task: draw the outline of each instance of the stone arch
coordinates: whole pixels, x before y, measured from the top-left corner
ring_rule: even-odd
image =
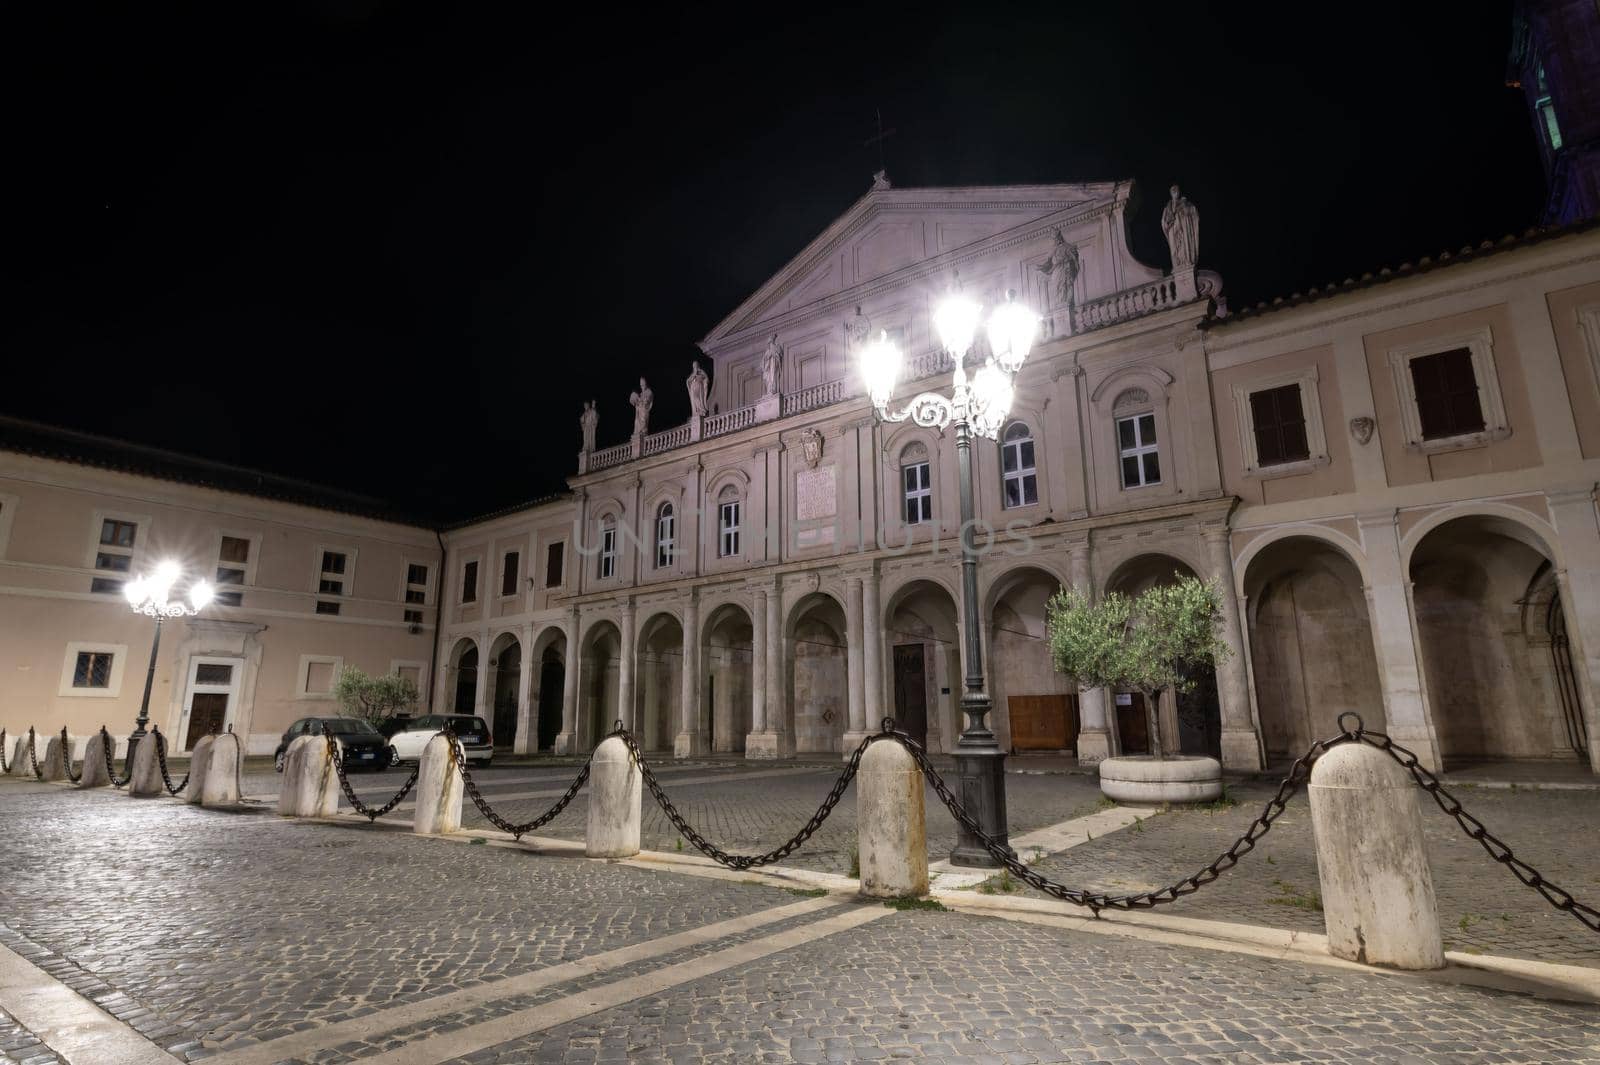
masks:
[[[585,628],[581,643],[580,667],[575,745],[578,750],[590,750],[611,731],[614,722],[620,718],[619,698],[621,635],[617,624],[608,618],[593,621]]]
[[[1364,588],[1370,583],[1367,555],[1359,543],[1348,535],[1325,526],[1307,524],[1282,526],[1267,531],[1253,538],[1234,559],[1235,593],[1245,594],[1245,574],[1256,557],[1267,548],[1286,539],[1299,538],[1316,541],[1342,553],[1356,568]]]
[[[1017,752],[1075,750],[1078,727],[1078,701],[1075,681],[1055,670],[1048,637],[1045,603],[1067,582],[1065,576],[1037,559],[1008,568],[991,582],[984,599],[983,623],[988,634],[989,659],[986,663],[994,729],[1003,745]]]
[[[1330,537],[1309,533],[1274,537],[1271,543],[1253,546],[1237,571],[1246,606],[1245,625],[1264,747],[1269,757],[1298,758],[1313,742],[1337,734],[1339,715],[1350,710],[1360,714],[1368,727],[1382,731],[1386,723],[1382,688],[1360,561]]]
[[[477,643],[473,638],[462,636],[453,645],[449,656],[447,669],[446,706],[450,712],[473,713],[479,680],[480,653]]]
[[[484,708],[496,748],[510,748],[516,745],[518,727],[521,719],[522,647],[519,634],[511,630],[503,630],[491,640],[489,656],[483,667],[485,690]]]
[[[565,676],[569,661],[567,633],[560,625],[548,625],[540,630],[533,640],[531,659],[535,670],[534,676],[529,678],[530,704],[527,712],[529,720],[520,733],[519,740],[526,740],[526,750],[549,751],[554,749],[556,738],[563,726],[565,689]]]
[[[747,736],[752,729],[753,625],[749,611],[740,603],[726,602],[707,611],[701,634],[700,670],[703,681],[699,688],[701,694],[700,719],[707,727],[710,750],[714,753],[744,753]]]
[[[1529,640],[1524,626],[1530,594],[1539,595],[1545,573],[1561,569],[1552,545],[1556,542],[1533,516],[1502,504],[1456,508],[1434,516],[1407,535],[1403,551],[1412,585],[1412,601],[1432,723],[1444,767],[1485,759],[1586,757],[1588,740],[1583,707],[1562,700],[1564,680],[1547,642]],[[1561,631],[1571,622],[1568,605],[1562,603]]]
[[[961,664],[961,623],[957,596],[945,581],[916,576],[898,585],[885,600],[882,629],[887,646],[883,661],[889,683],[886,710],[902,728],[931,751],[951,749],[960,731],[959,700],[964,692]],[[868,729],[876,729],[878,722],[866,721]]]
[[[1479,519],[1486,528],[1491,528],[1507,538],[1524,544],[1553,562],[1557,569],[1563,568],[1564,561],[1558,549],[1560,541],[1551,525],[1525,509],[1492,501],[1477,501],[1445,508],[1431,513],[1407,531],[1401,540],[1402,565],[1409,572],[1414,553],[1425,537],[1441,526],[1464,518]]]
[[[840,753],[848,724],[847,615],[842,602],[832,592],[817,590],[801,596],[788,611],[783,635],[785,650],[785,728],[794,738],[796,753]]]
[[[634,727],[646,750],[672,751],[676,737],[682,728],[681,701],[683,653],[683,631],[681,615],[670,607],[653,608],[640,625],[635,646]]]

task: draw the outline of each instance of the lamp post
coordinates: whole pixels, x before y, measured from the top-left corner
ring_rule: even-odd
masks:
[[[903,355],[884,333],[863,351],[861,368],[870,398],[882,422],[912,421],[923,427],[955,427],[961,525],[959,532],[963,595],[964,693],[960,704],[966,720],[956,751],[961,799],[986,834],[1009,849],[1004,782],[1004,754],[987,722],[991,706],[983,668],[977,593],[971,443],[973,435],[996,440],[1013,403],[1015,378],[1037,337],[1038,316],[1014,298],[1014,292],[989,314],[987,325],[989,356],[969,379],[965,365],[983,316],[980,304],[955,291],[935,311],[934,324],[944,348],[954,360],[952,395],[920,393],[899,411],[888,408],[903,362]],[[958,841],[949,858],[953,865],[990,867],[998,864],[975,835],[958,824]]]
[[[190,585],[188,602],[171,598],[172,589],[182,576],[182,570],[176,562],[168,560],[161,563],[150,577],[138,577],[124,584],[124,595],[135,613],[155,618],[156,626],[143,695],[135,730],[129,737],[127,756],[130,767],[138,742],[147,735],[148,711],[156,666],[162,623],[166,618],[192,617],[212,601],[213,591],[208,581],[200,580]]]

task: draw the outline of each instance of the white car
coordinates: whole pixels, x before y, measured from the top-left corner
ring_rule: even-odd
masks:
[[[462,747],[468,762],[486,766],[491,763],[494,751],[492,734],[482,718],[469,715],[447,715],[437,714],[424,716],[407,723],[404,729],[391,735],[391,765],[403,762],[418,762],[428,742],[447,726],[453,730]]]

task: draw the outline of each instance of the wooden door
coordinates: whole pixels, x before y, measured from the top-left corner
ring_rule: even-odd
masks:
[[[1076,696],[1065,694],[1007,696],[1006,704],[1014,750],[1058,750],[1075,749],[1078,726]]]
[[[1118,729],[1121,740],[1122,754],[1150,754],[1150,743],[1145,698],[1142,693],[1117,693],[1115,697]]]
[[[188,729],[184,748],[192,750],[197,742],[205,736],[223,730],[229,699],[228,693],[206,692],[196,692],[191,697]]]
[[[926,670],[924,645],[920,644],[894,646],[894,686],[895,718],[898,726],[919,744],[925,745],[927,728]],[[867,722],[869,729],[875,729],[879,723]]]

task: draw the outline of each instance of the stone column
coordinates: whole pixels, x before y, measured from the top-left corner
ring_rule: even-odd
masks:
[[[1365,590],[1381,683],[1387,732],[1399,743],[1414,751],[1423,765],[1431,771],[1439,771],[1440,763],[1437,740],[1431,720],[1410,597],[1410,580],[1403,567],[1400,552],[1395,510],[1357,515],[1363,546],[1368,558],[1368,585]]]
[[[1221,523],[1202,527],[1212,578],[1216,581],[1222,603],[1222,637],[1231,654],[1216,666],[1221,719],[1221,751],[1223,765],[1228,768],[1252,771],[1259,770],[1263,764],[1260,740],[1251,718],[1245,656],[1228,529]]]
[[[747,759],[760,742],[756,737],[767,731],[767,591],[759,588],[753,591],[753,603],[751,612],[752,628],[752,652],[751,733],[746,742]]]
[[[842,752],[847,757],[866,735],[863,672],[863,589],[860,577],[849,577],[846,581],[846,627],[847,697],[848,717],[847,728],[842,740]]]
[[[537,731],[532,705],[533,677],[535,666],[533,655],[533,626],[529,624],[523,627],[519,640],[520,653],[521,657],[519,679],[517,726],[513,742],[513,753],[526,754],[536,749]]]
[[[555,754],[570,754],[576,752],[576,738],[577,706],[582,655],[581,650],[579,617],[577,607],[570,608],[566,626],[566,650],[563,682],[562,727],[554,742],[553,749]]]
[[[631,732],[635,726],[635,668],[636,664],[635,637],[635,606],[631,597],[625,597],[622,602],[620,625],[621,629],[617,716]],[[609,731],[612,723],[607,722],[605,728]]]
[[[793,753],[793,736],[789,728],[787,710],[789,691],[784,659],[785,641],[782,625],[781,579],[774,578],[769,589],[765,591],[765,727],[761,732],[752,732],[745,754],[749,759],[772,759],[786,757]]]
[[[1112,755],[1107,719],[1108,693],[1104,687],[1080,686],[1078,692],[1080,726],[1077,741],[1077,754],[1080,765],[1095,765]],[[1080,592],[1093,598],[1094,592],[1090,570],[1090,545],[1087,540],[1070,542],[1070,564],[1072,585]]]
[[[1564,565],[1556,573],[1567,625],[1569,646],[1582,707],[1585,711],[1591,770],[1600,774],[1600,695],[1600,521],[1597,517],[1592,485],[1582,485],[1568,490],[1547,492],[1552,522],[1556,529]]]
[[[864,716],[865,731],[876,731],[886,715],[884,702],[885,680],[883,665],[883,638],[878,575],[875,568],[862,576]]]
[[[636,716],[643,718],[636,728],[639,741],[647,751],[660,749],[661,740],[657,709],[659,698],[659,659],[654,653],[648,651],[642,655],[640,672],[641,678],[638,685],[641,696],[639,711]]]
[[[492,707],[488,704],[487,695],[490,680],[494,673],[494,667],[491,663],[491,631],[486,629],[477,636],[479,648],[473,706],[474,714],[492,723]],[[486,613],[489,607],[488,590],[491,582],[485,577],[482,581],[486,593],[483,598],[483,609]]]
[[[684,758],[705,753],[707,735],[700,722],[700,689],[697,603],[692,593],[683,606],[682,631],[682,669],[680,695],[680,726],[674,745],[674,757]]]

